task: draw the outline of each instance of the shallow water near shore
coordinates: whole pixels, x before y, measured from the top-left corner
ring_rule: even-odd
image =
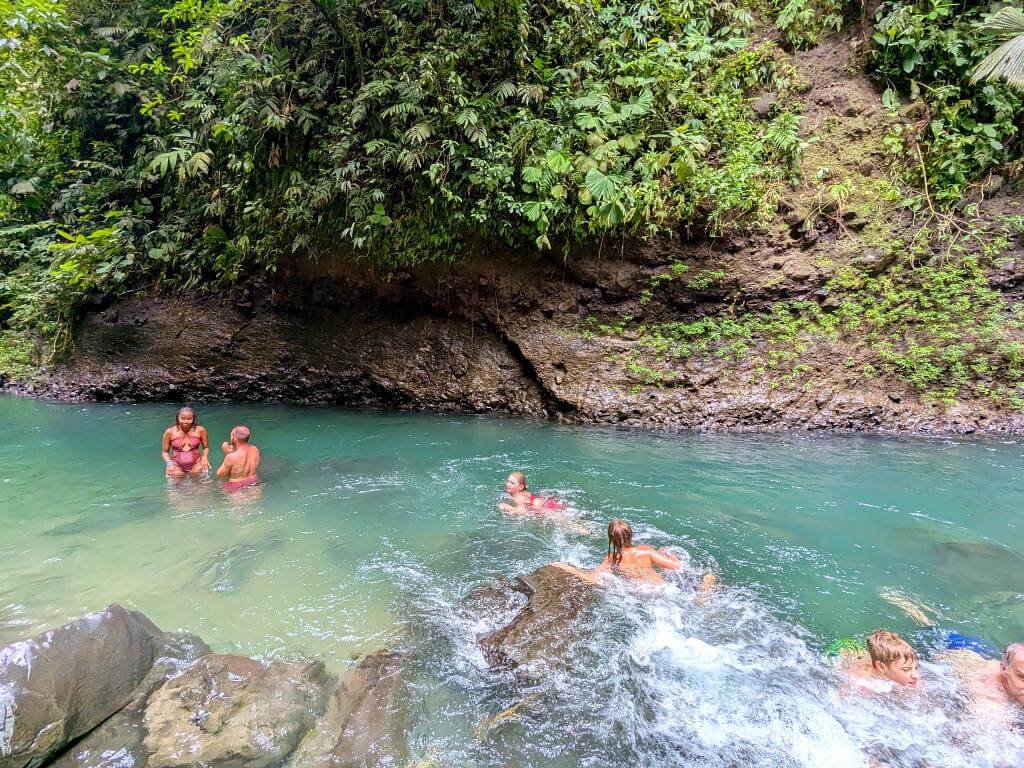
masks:
[[[955,680],[946,666],[925,662],[921,695],[873,701],[842,695],[820,653],[835,638],[861,636],[881,625],[911,636],[921,628],[884,596],[894,593],[926,607],[932,623],[1000,645],[1024,638],[1024,524],[1021,512],[1024,446],[1014,441],[901,440],[843,436],[664,435],[485,418],[372,413],[253,404],[199,407],[219,461],[219,444],[234,423],[247,423],[264,452],[263,486],[253,493],[225,494],[213,480],[170,483],[163,478],[159,439],[176,409],[159,405],[64,405],[0,396],[0,643],[10,642],[115,601],[144,612],[162,628],[194,631],[217,650],[261,657],[315,655],[340,672],[353,656],[385,646],[401,649],[409,658],[410,758],[448,766],[605,766],[611,759],[644,766],[854,766],[873,754],[895,766],[1024,765],[1024,736],[963,718]],[[473,639],[494,618],[475,616],[462,605],[463,595],[496,576],[512,576],[556,559],[593,567],[605,551],[604,526],[615,515],[631,520],[640,542],[686,550],[695,567],[716,569],[725,587],[708,600],[696,600],[693,578],[682,577],[654,596],[615,588],[602,597],[589,638],[566,663],[531,685],[489,672]],[[554,492],[569,504],[576,522],[544,524],[507,518],[495,509],[504,478],[511,468],[525,471],[534,490]],[[519,703],[515,715],[499,726],[480,728],[485,719]]]

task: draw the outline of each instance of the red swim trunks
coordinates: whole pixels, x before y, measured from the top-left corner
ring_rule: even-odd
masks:
[[[255,485],[259,482],[259,477],[254,475],[250,477],[238,480],[229,481],[225,481],[223,485],[224,490],[229,491],[235,491]]]

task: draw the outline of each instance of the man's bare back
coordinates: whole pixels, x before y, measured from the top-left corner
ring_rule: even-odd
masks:
[[[249,443],[250,432],[245,426],[234,427],[231,433],[231,441],[221,444],[226,457],[217,471],[217,477],[225,482],[225,488],[237,487],[241,484],[249,485],[258,482],[258,473],[261,457],[259,448]]]

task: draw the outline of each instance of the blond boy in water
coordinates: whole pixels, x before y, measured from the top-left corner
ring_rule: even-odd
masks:
[[[850,659],[846,666],[846,670],[852,684],[856,689],[877,693],[888,693],[898,688],[915,689],[919,680],[918,657],[914,648],[896,633],[885,630],[876,630],[867,639],[867,659],[863,655]]]

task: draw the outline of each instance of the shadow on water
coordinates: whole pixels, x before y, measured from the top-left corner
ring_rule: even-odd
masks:
[[[49,528],[46,533],[55,536],[76,536],[85,533],[99,533],[117,528],[127,524],[144,522],[158,516],[165,515],[166,511],[159,499],[151,497],[137,497],[91,505],[75,519]]]

